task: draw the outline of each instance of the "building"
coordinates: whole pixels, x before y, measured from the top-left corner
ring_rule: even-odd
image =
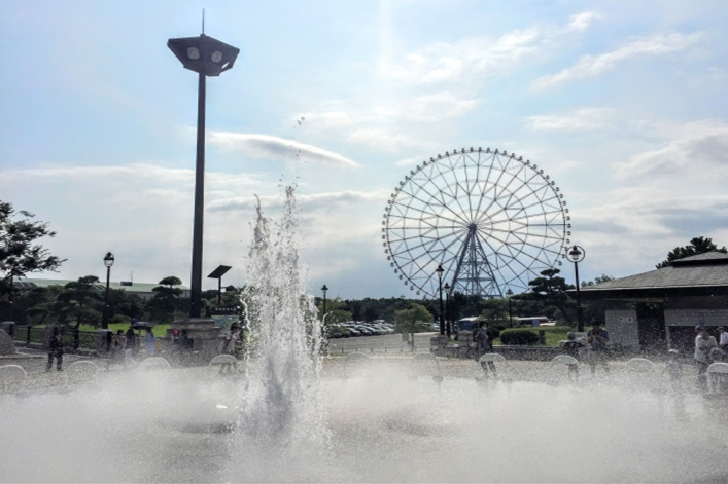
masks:
[[[630,347],[664,349],[668,347],[691,350],[694,344],[695,326],[707,326],[712,333],[720,326],[728,326],[728,254],[709,252],[671,262],[669,266],[580,289],[582,302],[587,304],[591,301],[603,303],[605,328],[609,331],[612,343]],[[576,289],[568,293],[575,298]]]
[[[131,282],[121,281],[123,282],[109,282],[109,289],[123,290],[131,294],[134,294],[145,300],[150,299],[154,294],[153,289],[160,286],[160,284],[154,284]],[[77,280],[63,280],[23,277],[13,281],[13,288],[20,290],[28,290],[41,287],[60,286],[62,287]],[[189,288],[182,286],[175,286],[184,291],[182,296],[189,297]],[[94,284],[98,289],[104,291],[106,287],[105,283]]]

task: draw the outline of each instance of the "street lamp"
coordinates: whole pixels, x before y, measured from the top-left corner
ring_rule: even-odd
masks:
[[[218,280],[217,301],[217,305],[221,307],[221,277],[233,267],[224,265],[219,265],[215,270],[208,275],[208,278],[215,278]]]
[[[450,338],[451,334],[451,325],[449,305],[449,297],[450,287],[447,282],[444,287],[445,290],[446,300],[445,312],[446,316],[446,328],[448,339]]]
[[[440,335],[445,335],[444,312],[443,308],[442,285],[442,275],[444,271],[441,263],[436,270],[438,274],[439,280],[439,292],[440,314]]]
[[[107,269],[106,281],[105,302],[102,323],[102,329],[107,330],[108,328],[108,307],[109,305],[108,300],[109,296],[110,274],[110,270],[115,260],[113,254],[108,251],[103,260],[105,265]]]
[[[513,291],[509,288],[506,293],[507,299],[508,297],[509,307],[509,326],[513,328],[513,323],[512,304],[511,297],[514,295]]]
[[[577,310],[578,332],[583,332],[584,328],[581,302],[580,297],[580,283],[579,278],[578,263],[586,258],[584,249],[578,246],[574,246],[566,250],[566,257],[570,262],[574,262],[575,268],[577,298]]]
[[[204,197],[205,141],[206,76],[219,76],[222,72],[232,69],[240,49],[207,36],[203,33],[198,37],[168,39],[168,46],[185,68],[199,73],[196,175],[194,215],[193,248],[189,318],[200,318],[201,314],[203,235]]]
[[[323,319],[325,315],[326,311],[326,293],[328,289],[325,284],[321,289],[323,293],[322,312],[322,322],[323,324]]]

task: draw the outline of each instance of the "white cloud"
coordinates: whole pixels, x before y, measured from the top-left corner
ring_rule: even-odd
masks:
[[[685,124],[679,135],[662,148],[637,154],[631,157],[629,161],[616,164],[618,177],[623,180],[644,176],[670,178],[677,181],[685,190],[688,180],[715,181],[718,174],[724,177],[728,174],[728,124],[720,120],[702,120]]]
[[[229,133],[225,132],[208,132],[207,136],[210,143],[225,150],[234,151],[240,151],[249,157],[272,159],[276,160],[299,159],[331,165],[347,167],[357,167],[358,163],[337,153],[299,142],[266,135]]]
[[[584,131],[604,128],[609,126],[611,119],[614,115],[614,110],[607,108],[585,108],[576,110],[570,114],[558,115],[538,115],[528,117],[529,128],[539,131]]]
[[[590,55],[583,55],[575,65],[552,75],[548,75],[535,79],[530,86],[532,90],[544,89],[556,84],[580,78],[594,77],[606,71],[614,68],[619,64],[634,58],[641,58],[653,56],[660,56],[683,50],[700,40],[702,33],[695,32],[690,34],[674,33],[666,35],[654,35],[635,39],[615,50],[594,56]]]
[[[569,31],[583,32],[587,30],[590,26],[592,22],[596,19],[602,18],[604,16],[602,14],[595,12],[580,12],[569,17],[570,21],[564,30]]]
[[[410,84],[429,84],[453,81],[469,76],[475,76],[479,78],[506,71],[526,58],[540,54],[552,49],[563,41],[584,32],[599,15],[592,12],[583,12],[570,17],[569,23],[563,28],[533,27],[509,32],[495,39],[484,37],[476,37],[453,43],[438,43],[420,50],[406,54],[398,64],[389,63],[383,64],[381,76]]]

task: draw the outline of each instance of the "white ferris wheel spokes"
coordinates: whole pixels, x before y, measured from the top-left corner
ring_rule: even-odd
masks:
[[[560,264],[570,227],[568,210],[559,189],[536,165],[511,153],[471,148],[444,154],[421,163],[394,190],[385,209],[382,232],[383,244],[391,267],[411,290],[424,298],[438,295],[439,280],[434,270],[441,264],[444,270],[442,282],[450,284],[449,292],[488,297],[502,297],[508,289],[518,292],[528,289],[528,283],[543,270]]]

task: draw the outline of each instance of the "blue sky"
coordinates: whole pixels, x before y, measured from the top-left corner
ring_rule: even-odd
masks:
[[[299,2],[184,1],[126,2],[8,0],[0,4],[0,197],[48,222],[59,234],[45,243],[54,254],[69,259],[55,277],[73,279],[86,274],[103,274],[102,256],[109,250],[117,256],[111,278],[153,283],[173,273],[189,284],[197,84],[195,74],[182,68],[166,45],[167,38],[199,35],[202,8],[206,8],[206,33],[242,49],[234,69],[208,81],[205,273],[222,263],[235,266],[223,283],[243,284],[255,193],[269,216],[278,215],[281,186],[295,182],[301,210],[302,251],[311,289],[327,284],[333,297],[380,297],[407,294],[391,271],[379,243],[382,214],[390,191],[419,161],[455,148],[478,146],[509,150],[534,161],[557,182],[569,205],[573,240],[588,251],[580,272],[585,280],[604,273],[620,276],[650,270],[672,249],[696,235],[711,236],[718,245],[728,245],[728,229],[725,223],[727,159],[728,6],[723,2],[634,1],[594,2],[558,1],[488,2],[463,1]]]

